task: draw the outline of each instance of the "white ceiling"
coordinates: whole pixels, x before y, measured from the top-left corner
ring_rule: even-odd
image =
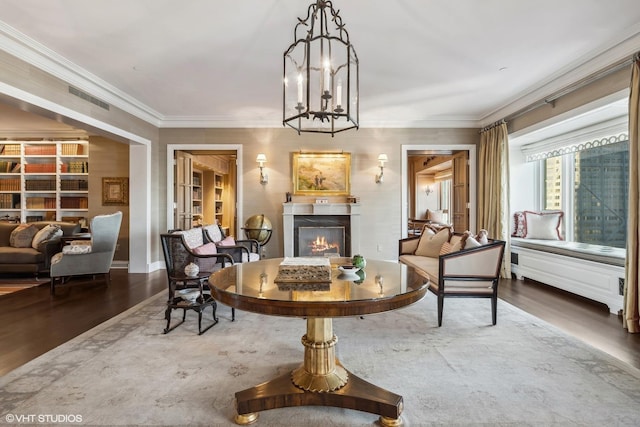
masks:
[[[478,127],[494,122],[561,88],[640,50],[640,6],[637,0],[450,0],[334,0],[360,59],[360,115],[362,127],[390,126],[427,127]],[[282,127],[282,54],[293,41],[293,29],[299,17],[304,17],[311,0],[0,0],[0,48],[17,54],[103,100],[162,127],[181,126],[257,126]]]

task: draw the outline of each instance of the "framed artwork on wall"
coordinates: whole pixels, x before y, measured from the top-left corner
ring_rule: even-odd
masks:
[[[119,205],[124,206],[128,205],[129,193],[129,179],[125,177],[102,177],[102,206],[114,206]]]
[[[302,153],[294,152],[292,161],[294,192],[295,195],[322,195],[329,196],[350,195],[350,187],[351,157],[350,153]]]

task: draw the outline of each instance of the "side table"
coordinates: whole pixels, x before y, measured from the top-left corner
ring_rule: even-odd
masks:
[[[188,276],[183,273],[176,275],[169,276],[169,291],[165,318],[167,321],[167,325],[163,332],[166,334],[184,322],[186,317],[187,310],[195,310],[198,314],[198,330],[200,335],[219,322],[216,313],[217,305],[208,288],[208,280],[210,273],[202,272],[195,276]],[[213,323],[202,330],[202,314],[207,307],[212,307],[213,315]],[[174,309],[182,309],[183,313],[182,320],[171,328],[171,314]]]

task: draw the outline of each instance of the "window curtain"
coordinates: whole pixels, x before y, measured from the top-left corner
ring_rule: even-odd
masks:
[[[640,204],[640,186],[638,169],[640,165],[640,155],[639,151],[640,137],[640,54],[636,54],[633,62],[630,88],[629,105],[629,179],[627,245],[625,285],[623,312],[623,327],[631,333],[640,333],[640,318],[639,309],[640,301],[639,282],[638,278],[640,265],[640,226],[639,222]]]
[[[511,278],[509,236],[510,232],[509,185],[509,164],[508,133],[506,123],[502,122],[481,131],[478,164],[478,197],[477,230],[485,229],[489,232],[489,236],[506,242],[501,273],[501,277]]]

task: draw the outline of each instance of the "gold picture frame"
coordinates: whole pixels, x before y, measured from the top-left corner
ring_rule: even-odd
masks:
[[[118,206],[116,205],[125,206],[129,204],[129,179],[125,177],[102,177],[102,205],[105,206]]]
[[[293,173],[294,195],[300,195],[335,196],[346,195],[350,194],[351,153],[299,153],[297,152],[293,154],[292,164],[293,166]]]

